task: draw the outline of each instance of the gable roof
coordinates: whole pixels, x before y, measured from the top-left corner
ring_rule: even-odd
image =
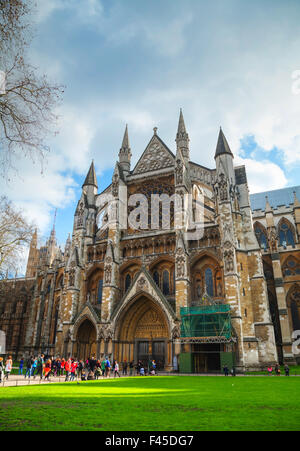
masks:
[[[161,140],[159,136],[155,133],[146,148],[135,167],[132,173],[134,175],[166,168],[173,168],[175,161],[175,156],[162,140]]]

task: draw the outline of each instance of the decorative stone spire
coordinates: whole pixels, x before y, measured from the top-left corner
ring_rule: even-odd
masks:
[[[300,202],[297,196],[297,195],[296,191],[293,192],[294,196],[294,208],[299,208],[300,206]]]
[[[93,186],[97,188],[98,189],[97,179],[96,176],[94,164],[94,162],[93,160],[84,183],[82,187],[89,186]]]
[[[126,127],[123,139],[122,146],[119,153],[119,162],[123,170],[127,175],[130,171],[131,155],[132,157],[130,146],[128,132],[128,126],[126,123]]]
[[[268,212],[272,212],[272,208],[269,202],[269,200],[268,196],[264,196],[266,197],[266,203],[265,210],[266,214]]]
[[[189,136],[186,130],[185,124],[183,116],[182,109],[180,109],[180,114],[178,127],[177,136],[176,134],[177,151],[180,150],[184,158],[188,161],[189,161]]]
[[[215,156],[215,160],[218,156],[225,154],[227,154],[234,158],[225,136],[223,132],[221,127],[220,126],[220,130],[217,144]]]

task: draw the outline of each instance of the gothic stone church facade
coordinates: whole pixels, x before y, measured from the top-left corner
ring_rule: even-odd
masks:
[[[216,169],[210,169],[190,161],[188,135],[181,111],[176,140],[176,153],[172,152],[157,134],[157,128],[135,167],[131,167],[131,153],[127,126],[110,186],[99,195],[94,163],[89,168],[75,214],[72,238],[68,238],[64,252],[57,248],[54,229],[45,247],[38,249],[36,234],[31,244],[25,280],[10,281],[5,295],[0,301],[0,328],[7,333],[7,350],[20,355],[44,353],[49,355],[80,358],[109,356],[120,362],[155,359],[161,368],[170,371],[178,368],[182,371],[219,371],[224,363],[231,362],[239,370],[259,368],[280,361],[295,363],[296,359],[292,346],[292,334],[299,322],[299,258],[300,206],[295,193],[293,202],[279,211],[265,198],[265,206],[251,210],[245,166],[234,167],[234,158],[224,134],[220,129],[215,155]],[[174,227],[174,216],[171,212],[170,228],[150,228],[144,228],[121,227],[119,198],[125,191],[128,197],[142,193],[150,201],[152,194],[191,195],[194,202],[202,201],[204,229],[200,238],[188,239],[184,231]],[[103,199],[104,193],[116,200],[113,219],[108,221],[108,205]],[[23,299],[14,296],[13,287],[24,284]]]

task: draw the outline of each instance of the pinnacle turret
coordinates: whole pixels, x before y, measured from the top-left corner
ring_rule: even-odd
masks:
[[[182,109],[180,109],[180,115],[179,119],[177,135],[176,136],[177,152],[180,150],[183,156],[186,161],[189,161],[189,136],[186,130],[185,124],[183,116]]]
[[[90,167],[90,168],[84,183],[83,186],[93,186],[97,188],[98,189],[97,179],[95,171],[94,162],[93,160]]]
[[[215,158],[221,155],[226,154],[227,154],[233,157],[233,155],[227,141],[225,136],[222,130],[222,128],[220,128],[220,130],[217,145],[216,149]]]
[[[132,157],[130,146],[128,132],[128,126],[126,123],[126,126],[121,148],[119,154],[119,162],[121,166],[123,171],[125,174],[130,172],[131,155]]]

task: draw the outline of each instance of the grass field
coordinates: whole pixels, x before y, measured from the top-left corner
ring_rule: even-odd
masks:
[[[210,430],[300,430],[300,378],[296,377],[227,377],[189,377],[180,376],[158,377],[144,377],[126,378],[88,382],[60,384],[52,384],[45,386],[33,386],[0,388],[0,430],[94,430],[117,431],[187,431]]]

